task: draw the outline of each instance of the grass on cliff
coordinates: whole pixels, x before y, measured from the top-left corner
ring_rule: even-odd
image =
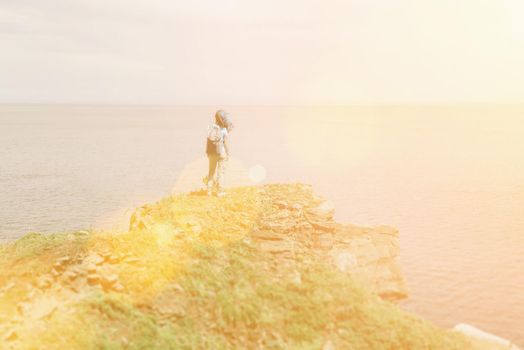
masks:
[[[184,196],[166,198],[149,209],[153,221],[148,228],[119,232],[99,232],[44,235],[31,234],[11,244],[0,246],[0,330],[8,329],[14,340],[9,344],[18,349],[329,349],[468,349],[472,346],[462,335],[443,330],[376,297],[313,255],[303,254],[297,264],[290,264],[258,250],[249,238],[248,231],[266,205],[258,196],[256,188],[237,189],[228,198],[214,199]],[[88,286],[74,292],[63,278],[59,276],[52,286],[44,290],[38,289],[36,281],[49,274],[56,260],[66,256],[81,260],[93,253],[102,254],[108,251],[120,260],[110,266],[125,289],[119,292]],[[43,319],[31,321],[31,312],[20,315],[20,307],[29,304],[33,313],[38,300],[57,300],[58,308]]]
[[[215,247],[194,243],[191,259],[172,281],[166,283],[154,295],[135,292],[123,293],[96,291],[88,294],[66,313],[55,313],[46,320],[45,328],[24,338],[24,348],[133,349],[220,349],[243,348],[286,349],[320,349],[330,342],[335,348],[354,349],[468,349],[468,343],[459,335],[441,330],[422,320],[400,310],[394,305],[380,300],[353,283],[350,279],[313,259],[306,259],[288,274],[277,273],[275,263],[270,256],[260,253],[247,242],[241,241],[224,247]],[[10,249],[15,249],[25,257],[29,250],[38,258],[64,249],[62,236],[41,240],[42,246],[35,245],[34,236],[27,250],[20,247],[5,249],[12,258],[18,255]],[[70,243],[71,250],[87,243]]]

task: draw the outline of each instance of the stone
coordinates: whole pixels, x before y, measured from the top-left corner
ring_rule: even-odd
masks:
[[[183,307],[175,302],[176,301],[173,301],[169,302],[165,302],[159,305],[156,305],[155,309],[161,314],[165,316],[170,316],[181,317],[185,315],[186,313]]]
[[[328,233],[315,236],[314,242],[315,241],[314,247],[321,249],[330,249],[333,247],[334,243],[333,235]]]
[[[106,283],[113,284],[117,282],[119,278],[117,274],[110,274],[112,275],[107,275],[103,276],[102,281]]]
[[[278,207],[279,209],[283,209],[288,208],[288,203],[287,203],[284,201],[278,200],[274,202],[274,205]]]
[[[270,217],[267,219],[273,222],[285,221],[289,220],[292,216],[290,211],[286,209],[282,209],[270,216]]]
[[[59,301],[55,297],[51,296],[44,296],[34,301],[26,311],[25,315],[26,319],[38,320],[49,317],[59,306]]]
[[[176,291],[182,293],[186,291],[184,289],[180,284],[176,283],[172,285],[172,289]]]
[[[313,228],[314,229],[318,231],[327,232],[335,232],[336,228],[336,224],[330,221],[322,220],[315,219],[310,217],[307,217],[308,221]]]
[[[85,278],[76,278],[69,283],[68,286],[71,290],[77,293],[80,293],[86,286],[87,279]]]
[[[399,301],[405,299],[408,295],[406,289],[399,289],[397,281],[379,281],[374,291],[383,299],[393,301]]]
[[[50,287],[53,281],[53,279],[48,275],[43,275],[39,277],[37,283],[37,287],[43,289]]]
[[[122,259],[122,257],[114,254],[110,254],[112,255],[107,256],[105,260],[107,262],[111,264],[115,264],[120,262]]]
[[[220,229],[232,235],[241,234],[248,229],[251,234],[243,238],[262,251],[273,254],[278,263],[275,268],[276,274],[286,270],[282,262],[289,262],[291,271],[295,269],[301,258],[297,258],[297,253],[306,252],[302,259],[309,254],[313,254],[332,263],[333,267],[362,281],[367,288],[386,299],[398,299],[400,295],[405,295],[405,285],[397,260],[399,253],[398,230],[389,226],[379,226],[371,228],[347,224],[341,225],[334,220],[335,208],[332,202],[317,197],[313,194],[311,186],[297,185],[269,185],[256,188],[257,198],[249,203],[238,200],[235,196],[229,197],[219,209],[213,212],[214,220],[219,219],[221,223]],[[182,215],[175,210],[178,206],[172,202],[173,211],[159,210],[154,206],[145,206],[137,209],[133,214],[130,221],[130,229],[148,229],[154,231],[155,225],[160,223],[170,227],[169,232],[179,231],[184,239],[197,239],[196,235],[188,234],[192,232],[198,233],[204,230],[206,223],[203,218],[192,212],[187,212]],[[124,262],[130,264],[138,264],[142,261],[133,255],[117,258],[103,254],[106,262]],[[93,263],[100,267],[89,274],[97,274],[102,278],[115,272],[105,269],[109,264],[101,266],[95,261]],[[254,214],[252,209],[246,210],[248,205],[262,209]],[[104,282],[112,288],[119,284],[118,280],[110,283]],[[295,279],[296,275],[289,278]],[[93,262],[91,257],[88,261]]]
[[[340,249],[344,249],[352,252],[356,257],[360,264],[365,265],[378,260],[380,256],[376,247],[372,239],[367,235],[362,235],[355,238],[346,243],[336,246]]]
[[[199,225],[194,225],[190,227],[191,231],[195,233],[199,233],[202,232],[202,227]]]
[[[146,229],[151,224],[152,220],[150,216],[151,209],[148,205],[144,205],[136,210],[135,211],[131,216],[130,220],[130,224],[129,227],[130,231],[135,230]]]
[[[61,262],[55,262],[53,265],[53,269],[57,271],[58,272],[60,272],[64,270],[65,268]]]
[[[334,215],[335,209],[334,203],[330,201],[326,201],[324,202],[316,208],[316,210],[324,215],[331,217]]]
[[[295,231],[298,232],[307,232],[313,230],[313,227],[309,222],[305,221],[301,221],[295,225]]]
[[[19,336],[16,330],[8,330],[4,337],[5,341],[12,342],[19,339]]]
[[[289,241],[259,241],[259,246],[261,250],[273,253],[278,253],[289,252],[293,250],[293,243]]]
[[[7,292],[11,289],[17,285],[13,282],[10,282],[4,286],[0,288],[0,292],[2,293],[6,293]]]
[[[325,342],[323,346],[322,345],[322,350],[335,350],[335,348],[332,341],[331,340],[327,340],[329,341]]]
[[[78,272],[77,272],[73,270],[67,270],[63,275],[66,279],[71,280],[73,280],[78,277]]]
[[[97,266],[93,263],[91,263],[86,266],[86,270],[89,274],[93,274],[97,272]]]
[[[301,204],[296,203],[292,205],[291,208],[296,211],[301,211],[303,207]]]
[[[99,255],[105,259],[109,257],[111,255],[111,251],[109,250],[104,250],[100,252]]]
[[[103,264],[105,260],[103,257],[96,253],[91,252],[89,255],[84,258],[84,262],[88,263],[89,264],[99,265]]]
[[[263,230],[279,232],[289,232],[293,230],[294,226],[293,222],[289,222],[276,220],[274,221],[269,221],[265,222],[261,225],[261,229]]]
[[[348,251],[340,251],[338,252],[333,252],[332,255],[333,261],[335,265],[340,271],[345,273],[348,272],[358,266],[358,262],[356,256],[350,252]]]
[[[398,243],[398,239],[395,238],[395,236],[380,234],[370,234],[370,238],[371,238],[374,244],[377,253],[380,258],[390,258],[398,256],[400,252],[400,248]]]
[[[461,323],[454,326],[453,330],[462,334],[468,337],[482,342],[486,345],[486,350],[490,345],[489,349],[497,350],[495,349],[519,350],[519,348],[509,340],[502,338],[479,329],[473,326],[468,324]]]
[[[65,257],[62,257],[56,260],[57,263],[62,264],[69,262],[73,259],[72,258],[68,256],[63,256]]]
[[[291,279],[295,284],[300,285],[302,283],[301,274],[298,272],[294,272],[292,275]]]
[[[121,283],[117,283],[113,285],[112,288],[114,291],[121,292],[125,290],[125,288]]]
[[[88,284],[92,286],[95,285],[99,284],[100,280],[100,276],[97,274],[92,274],[87,277],[87,280]]]
[[[140,259],[136,257],[126,257],[124,261],[127,263],[133,264],[136,263],[140,262]]]
[[[109,275],[103,275],[100,277],[99,284],[106,290],[112,289],[114,285],[116,285],[119,279],[117,274],[111,274]]]
[[[344,243],[348,243],[350,242],[357,237],[365,234],[365,230],[364,228],[353,225],[346,224],[344,225],[340,225],[340,226],[336,228],[335,232],[334,232],[337,240]]]
[[[281,235],[274,233],[276,232],[268,231],[254,231],[252,235],[253,235],[254,238],[262,240],[282,240],[286,237]]]
[[[326,201],[321,204],[315,207],[311,207],[306,209],[306,212],[311,216],[318,217],[320,218],[329,220],[333,218],[335,210],[334,204],[330,201]]]

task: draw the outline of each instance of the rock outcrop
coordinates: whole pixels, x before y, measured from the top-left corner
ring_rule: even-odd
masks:
[[[242,205],[231,205],[225,201],[226,208],[218,208],[211,224],[221,225],[226,221],[242,223],[242,215],[252,216],[252,223],[249,229],[251,238],[261,250],[271,253],[283,264],[289,265],[296,261],[300,256],[311,253],[319,255],[341,271],[348,274],[384,299],[399,300],[407,296],[405,282],[397,259],[399,253],[398,232],[394,227],[382,226],[371,228],[339,223],[334,220],[335,208],[330,202],[314,195],[311,185],[295,184],[293,185],[268,185],[260,187],[257,191],[256,200],[259,204],[257,210],[243,210]],[[158,223],[158,208],[149,205],[137,209],[130,219],[130,229],[144,229]],[[180,221],[180,217],[163,212],[163,216],[172,218],[165,221],[174,227],[186,227],[194,231],[201,229],[200,219]],[[202,195],[196,192],[192,195]]]
[[[385,226],[369,228],[335,222],[333,205],[314,195],[311,186],[294,184],[234,188],[224,197],[207,197],[204,192],[175,195],[137,209],[132,216],[129,231],[82,231],[50,235],[30,234],[8,245],[0,245],[0,349],[79,349],[92,348],[151,349],[208,348],[277,349],[300,348],[323,349],[412,349],[479,350],[492,349],[457,332],[443,330],[381,299],[397,300],[407,295],[397,260],[399,250],[397,229]]]
[[[453,330],[461,333],[472,339],[484,344],[487,349],[488,346],[490,350],[521,350],[517,346],[510,341],[494,335],[479,329],[473,326],[468,324],[461,323],[454,326]]]

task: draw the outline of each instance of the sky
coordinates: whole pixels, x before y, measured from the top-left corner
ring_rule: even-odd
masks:
[[[420,103],[524,103],[524,0],[270,0],[259,1],[245,0],[0,0],[0,103],[108,103],[210,105],[336,105],[378,103],[389,104]]]

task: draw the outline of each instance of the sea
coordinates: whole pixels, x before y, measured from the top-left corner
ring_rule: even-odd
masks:
[[[199,188],[206,169],[205,138],[216,109],[223,108],[230,114],[234,127],[229,136],[231,156],[227,172],[227,185],[300,182],[312,184],[315,192],[334,203],[338,221],[367,226],[390,225],[400,230],[400,261],[409,290],[409,298],[399,303],[401,307],[446,328],[464,322],[524,346],[524,105],[462,105],[254,106],[0,105],[0,242],[6,243],[31,232],[51,233],[85,229],[125,230],[134,208],[172,194]]]

